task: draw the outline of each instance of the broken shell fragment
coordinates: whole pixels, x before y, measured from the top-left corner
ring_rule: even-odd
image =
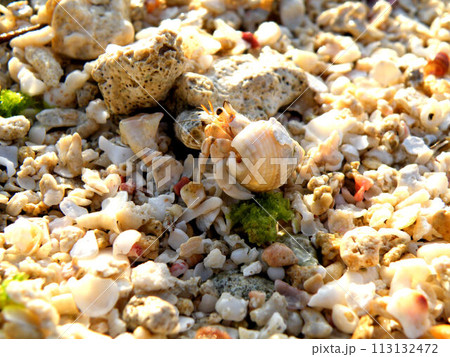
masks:
[[[145,149],[157,150],[159,145],[155,142],[159,123],[163,116],[162,112],[152,114],[140,114],[120,121],[120,130],[122,142],[128,145],[133,151],[136,154]]]
[[[397,291],[391,298],[385,310],[388,312],[398,320],[402,326],[405,334],[408,338],[417,338],[423,335],[427,331],[430,326],[428,307],[428,302],[425,296],[418,291],[406,288]]]

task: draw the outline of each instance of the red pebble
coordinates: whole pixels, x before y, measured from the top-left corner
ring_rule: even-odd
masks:
[[[174,262],[170,268],[170,272],[172,276],[176,277],[180,276],[185,273],[188,269],[189,268],[187,263],[183,260],[178,260]]]
[[[131,195],[136,191],[136,187],[134,183],[132,181],[128,181],[120,184],[119,189],[121,191],[125,191],[129,194]]]
[[[127,255],[131,257],[141,257],[144,252],[144,250],[140,244],[138,243],[140,242],[135,242],[137,243],[134,243],[129,252]]]
[[[429,61],[425,67],[424,68],[424,76],[433,75],[437,77],[443,77],[447,72],[449,68],[449,58],[447,54],[443,52],[439,52],[435,57],[433,60]]]
[[[189,178],[185,177],[182,177],[177,184],[175,184],[173,189],[176,195],[179,196],[180,196],[180,192],[183,187],[190,182]]]
[[[242,32],[242,36],[243,40],[244,40],[250,44],[252,49],[260,47],[259,46],[259,44],[256,38],[253,33],[249,32]]]
[[[145,5],[147,13],[151,13],[155,10],[160,6],[159,0],[146,0],[145,3]]]
[[[355,181],[355,188],[356,192],[354,196],[355,200],[355,201],[359,202],[363,200],[364,196],[364,193],[368,190],[373,186],[373,182],[368,178],[362,175],[355,175],[354,179]]]

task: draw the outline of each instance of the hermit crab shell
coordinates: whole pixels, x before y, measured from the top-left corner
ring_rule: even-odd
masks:
[[[204,141],[205,137],[204,131],[206,124],[210,122],[209,115],[203,111],[192,110],[182,112],[176,119],[176,122],[174,127],[176,136],[182,143],[186,146],[193,149],[200,150],[202,142]]]
[[[275,118],[271,118],[267,121],[263,120],[252,122],[236,135],[232,141],[231,145],[234,150],[239,156],[241,161],[237,160],[235,171],[228,162],[228,167],[230,172],[242,186],[253,192],[262,192],[275,189],[286,183],[286,182],[303,158],[304,151],[298,143],[292,139],[286,129]]]

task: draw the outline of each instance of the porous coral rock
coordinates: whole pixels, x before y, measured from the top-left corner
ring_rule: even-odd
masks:
[[[180,76],[184,68],[185,58],[181,48],[181,41],[175,32],[168,30],[162,30],[157,34],[149,39],[144,39],[126,47],[115,46],[96,60],[92,72],[92,76],[98,83],[106,104],[110,111],[116,114],[128,114],[139,108],[144,108],[156,106],[158,102],[164,99],[171,88],[176,78]]]
[[[77,132],[73,135],[68,135],[63,137],[57,142],[56,147],[58,152],[59,162],[58,166],[55,169],[55,173],[56,172],[62,176],[70,178],[75,177],[81,174],[82,169],[83,165],[82,152],[82,141],[80,136]]]
[[[17,115],[19,116],[15,116],[8,118],[0,118],[0,140],[7,140],[5,141],[15,140],[26,136],[30,128],[30,121],[26,117],[22,115]]]
[[[372,266],[376,266],[379,262],[379,251],[382,245],[382,241],[377,231],[369,227],[358,227],[346,233],[341,240],[340,245],[340,255],[346,265],[353,271],[357,271],[361,268],[366,268]]]
[[[279,108],[290,103],[300,95],[307,87],[307,81],[304,72],[293,63],[269,48],[264,48],[257,59],[251,55],[232,56],[218,59],[204,75],[188,72],[182,75],[176,83],[175,95],[180,102],[178,107],[182,108],[184,103],[195,108],[210,101],[214,107],[221,106],[225,100],[229,101],[237,112],[245,113],[247,117],[253,120],[266,119],[276,114]]]
[[[33,67],[38,73],[40,77],[47,86],[52,87],[56,87],[58,84],[61,77],[63,76],[64,72],[60,64],[56,59],[54,55],[50,49],[45,47],[27,46],[25,49],[25,57],[28,63],[30,63]]]
[[[74,59],[87,60],[96,58],[104,52],[105,47],[109,44],[126,45],[132,42],[134,38],[134,31],[133,27],[129,21],[129,1],[125,0],[103,0],[99,1],[81,0],[60,0],[54,8],[51,24],[55,34],[51,44],[54,51]]]
[[[338,6],[325,11],[317,18],[317,24],[324,27],[325,29],[334,31],[340,33],[350,33],[354,37],[364,41],[374,41],[383,38],[384,34],[374,26],[369,25],[368,14],[369,10],[366,4],[357,2],[346,2]]]
[[[130,329],[134,329],[139,326],[143,326],[153,333],[157,333],[165,335],[177,332],[179,324],[178,311],[173,305],[158,297],[154,296],[143,297],[133,296],[124,308],[123,315],[123,319],[127,324]]]
[[[138,293],[142,293],[160,290],[164,290],[170,288],[174,286],[174,282],[169,270],[166,264],[162,263],[156,263],[152,261],[147,261],[149,262],[144,263],[133,269],[131,279],[134,286],[134,290]]]

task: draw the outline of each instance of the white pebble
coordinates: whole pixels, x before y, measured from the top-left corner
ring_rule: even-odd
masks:
[[[223,293],[217,302],[215,306],[216,311],[219,313],[224,320],[235,321],[242,321],[245,317],[247,313],[247,307],[248,303],[245,299],[235,297],[228,293]]]
[[[249,265],[242,270],[244,276],[250,276],[258,274],[261,272],[263,267],[260,261],[255,261],[257,262],[254,262]]]
[[[87,209],[83,207],[81,207],[77,205],[70,199],[66,197],[62,201],[59,206],[62,213],[66,216],[75,219],[84,215],[86,215],[89,213]]]
[[[5,242],[9,244],[14,246],[15,250],[20,253],[25,254],[33,250],[40,245],[43,237],[42,237],[44,233],[41,227],[27,219],[20,217],[16,222],[6,227],[4,232],[5,234]]]
[[[16,146],[0,146],[0,165],[5,166],[8,177],[10,177],[14,175],[16,171],[15,170],[15,169],[18,165],[18,150]]]
[[[313,52],[309,51],[293,49],[293,50],[289,51],[289,54],[291,54],[293,62],[298,66],[308,72],[312,72],[316,67],[318,62],[319,62],[319,58],[317,54]]]
[[[168,239],[168,243],[170,247],[176,250],[184,243],[185,243],[189,240],[189,236],[183,231],[181,229],[175,228],[170,234]]]
[[[428,307],[428,302],[425,296],[421,293],[419,291],[406,288],[396,291],[392,296],[386,308],[386,311],[396,318],[400,323],[407,338],[417,338],[423,335],[427,331],[430,326],[430,323]]]
[[[179,255],[180,254],[170,249],[166,249],[165,251],[158,255],[158,256],[155,260],[155,262],[160,263],[173,263],[178,259]]]
[[[193,318],[184,316],[180,316],[179,319],[179,331],[177,332],[184,332],[192,328],[195,322],[195,321]]]
[[[289,314],[288,318],[286,322],[287,326],[286,331],[291,335],[298,336],[301,332],[303,325],[303,321],[299,313],[295,311],[290,311]]]
[[[422,138],[414,136],[409,136],[403,141],[403,145],[405,149],[409,154],[418,156],[416,160],[417,164],[424,164],[430,159],[434,152],[427,146]]]
[[[196,277],[200,277],[201,279],[201,281],[205,281],[213,275],[213,270],[204,266],[203,262],[197,264],[194,269],[194,276]]]
[[[201,312],[206,313],[210,313],[214,311],[215,309],[216,302],[218,301],[218,298],[214,296],[209,294],[202,295],[202,299],[199,304],[198,309]]]
[[[261,331],[258,337],[260,339],[268,338],[273,335],[277,334],[282,333],[285,331],[287,326],[283,318],[279,312],[275,312]]]
[[[35,123],[31,128],[28,134],[29,139],[32,143],[40,145],[44,143],[46,134],[46,128],[43,126],[37,123]]]
[[[283,267],[269,267],[267,270],[267,274],[269,278],[273,281],[278,280],[283,280],[285,276],[285,271]]]
[[[258,28],[254,35],[261,46],[270,46],[275,44],[281,36],[281,30],[278,24],[274,22],[263,22]]]
[[[256,248],[252,248],[250,251],[248,247],[244,248],[241,248],[237,249],[232,252],[230,257],[233,262],[238,265],[252,262],[253,261],[258,257],[259,253]]]
[[[423,258],[428,264],[431,264],[434,259],[442,256],[446,256],[450,257],[450,243],[430,243],[424,245],[418,249],[417,253],[417,257],[419,258]]]
[[[226,258],[221,252],[219,249],[215,248],[208,255],[204,260],[204,263],[205,267],[210,268],[222,268],[226,260]]]
[[[136,293],[146,293],[154,291],[170,289],[174,285],[174,281],[166,264],[160,263],[156,263],[152,261],[148,261],[148,262],[141,264],[132,270],[131,279]]]
[[[105,124],[110,116],[110,115],[107,109],[106,105],[103,100],[99,99],[98,99],[91,101],[86,108],[86,114],[87,118],[96,122],[99,124]]]
[[[17,47],[24,48],[27,46],[44,46],[52,40],[54,36],[54,32],[51,26],[47,26],[38,30],[28,32],[13,39],[10,43],[10,47]]]
[[[280,11],[281,23],[285,26],[291,30],[293,30],[300,26],[305,12],[305,6],[303,0],[281,0]]]

